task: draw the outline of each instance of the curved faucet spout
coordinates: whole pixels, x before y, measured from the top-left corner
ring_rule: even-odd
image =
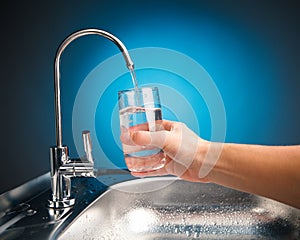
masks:
[[[67,37],[61,44],[57,51],[55,61],[55,103],[56,125],[56,145],[59,149],[63,147],[62,140],[62,131],[61,104],[60,99],[61,101],[60,92],[60,60],[62,53],[67,46],[74,40],[82,36],[93,34],[99,35],[104,37],[110,40],[117,45],[117,46],[122,53],[126,63],[127,68],[131,71],[135,70],[134,69],[134,65],[124,44],[116,37],[110,33],[99,29],[85,29],[76,32]]]
[[[134,74],[134,65],[124,44],[115,36],[105,31],[97,29],[83,29],[85,30],[78,31],[72,34],[62,42],[57,51],[55,61],[55,80],[54,78],[55,96],[56,134],[56,146],[50,148],[51,177],[52,189],[52,197],[49,201],[49,208],[62,208],[69,207],[75,204],[75,199],[71,192],[71,177],[83,176],[88,177],[94,177],[94,164],[91,152],[92,152],[89,131],[83,131],[83,140],[86,157],[85,159],[69,159],[68,146],[63,146],[62,141],[62,127],[60,85],[60,59],[63,52],[68,45],[74,40],[82,36],[87,35],[94,34],[102,36],[114,42],[122,53],[128,69],[130,70],[131,74]]]

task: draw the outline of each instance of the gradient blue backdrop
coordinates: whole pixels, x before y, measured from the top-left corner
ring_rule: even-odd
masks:
[[[104,29],[117,35],[126,45],[128,49],[144,47],[161,47],[173,49],[189,56],[201,64],[212,77],[220,92],[224,102],[227,116],[227,142],[270,144],[300,144],[300,113],[298,104],[300,99],[299,65],[300,61],[300,28],[299,5],[297,1],[232,1],[171,0],[129,1],[104,1],[30,1],[14,4],[8,1],[2,6],[1,23],[1,89],[2,131],[1,144],[0,193],[12,188],[49,170],[48,147],[55,144],[53,92],[53,63],[56,50],[63,39],[71,33],[80,29],[92,27]],[[71,156],[76,156],[72,133],[72,110],[77,91],[86,75],[102,61],[118,52],[117,48],[110,42],[97,36],[89,36],[77,40],[63,53],[61,73],[62,78],[63,142],[71,147]],[[202,135],[209,138],[209,130]]]

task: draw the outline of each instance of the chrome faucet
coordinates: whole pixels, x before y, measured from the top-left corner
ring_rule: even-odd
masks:
[[[71,193],[71,177],[81,176],[94,177],[94,164],[92,154],[92,146],[89,131],[83,131],[82,135],[84,148],[86,155],[85,159],[69,159],[68,147],[62,144],[61,102],[60,91],[60,59],[63,52],[68,45],[74,40],[82,36],[93,34],[102,36],[114,42],[122,53],[126,63],[127,67],[130,71],[134,71],[134,65],[124,44],[115,36],[105,31],[98,29],[85,29],[73,33],[62,42],[57,51],[55,59],[55,74],[54,78],[55,98],[56,146],[50,148],[51,173],[52,193],[52,199],[49,200],[49,207],[54,208],[64,208],[74,205],[75,201]]]

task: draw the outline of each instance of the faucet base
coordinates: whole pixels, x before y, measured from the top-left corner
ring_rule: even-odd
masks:
[[[66,198],[62,200],[55,200],[57,201],[49,200],[48,201],[48,207],[51,208],[65,208],[73,206],[75,203],[75,198]]]

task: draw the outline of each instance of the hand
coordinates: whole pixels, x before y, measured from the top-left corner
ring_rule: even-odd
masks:
[[[169,174],[177,176],[185,180],[201,182],[211,182],[246,192],[263,196],[294,206],[300,209],[300,193],[299,189],[300,179],[299,171],[300,165],[300,145],[288,146],[271,146],[209,142],[199,137],[182,123],[162,120],[163,130],[155,132],[149,132],[146,127],[141,131],[138,129],[132,129],[122,132],[121,141],[134,146],[157,147],[162,148],[166,156],[166,163],[162,169],[149,172],[132,172],[133,175],[141,177],[148,176],[168,175]]]
[[[204,160],[208,157],[207,153],[210,145],[208,141],[203,140],[192,131],[183,123],[163,120],[161,124],[164,130],[154,132],[129,130],[131,132],[122,132],[121,141],[124,143],[141,146],[150,147],[157,147],[162,149],[166,155],[166,162],[164,167],[158,170],[146,172],[132,172],[132,175],[140,177],[149,176],[167,175],[169,174],[174,175],[186,180],[193,181],[209,181],[204,177],[208,174],[201,174],[201,169],[204,169]]]

